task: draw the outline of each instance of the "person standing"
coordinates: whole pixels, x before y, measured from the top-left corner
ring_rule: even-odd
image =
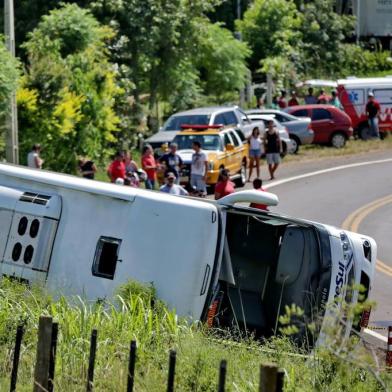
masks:
[[[260,131],[258,127],[254,127],[252,131],[252,133],[248,139],[249,145],[249,174],[248,181],[250,181],[254,165],[256,164],[256,171],[257,177],[260,177],[260,158],[262,153],[261,149],[262,145],[262,141],[260,135]]]
[[[123,184],[126,176],[126,174],[125,165],[123,161],[124,159],[123,153],[121,151],[117,151],[112,162],[109,166],[107,170],[108,177],[109,177],[112,183],[116,183],[116,180],[121,179]],[[120,182],[119,180],[117,183]]]
[[[368,101],[366,105],[366,112],[368,120],[369,128],[370,128],[371,136],[375,138],[379,138],[380,137],[378,124],[378,117],[380,113],[381,108],[379,103],[375,98],[373,93],[369,91],[368,96]]]
[[[343,107],[337,95],[337,92],[334,90],[332,90],[331,94],[332,96],[329,102],[329,104],[330,104],[341,110],[343,110]]]
[[[262,186],[262,182],[261,178],[255,178],[253,182],[253,188],[256,190],[264,192],[265,191]],[[268,211],[268,206],[264,204],[252,203],[251,202],[250,207],[263,210]]]
[[[95,164],[92,160],[88,160],[85,158],[80,158],[78,163],[79,169],[83,178],[90,179],[94,179],[97,169]]]
[[[321,89],[317,100],[317,104],[327,104],[329,100],[328,96],[326,95],[325,90]]]
[[[229,170],[225,169],[222,169],[220,174],[220,178],[218,182],[215,187],[215,200],[221,199],[222,198],[230,194],[234,193],[234,189],[235,185],[234,184],[230,179],[230,175]]]
[[[123,153],[124,157],[124,162],[127,174],[137,172],[139,168],[138,167],[137,163],[133,160],[132,153],[128,151],[124,151]]]
[[[298,102],[297,96],[295,91],[292,91],[291,93],[291,97],[289,101],[288,100],[288,104],[289,108],[291,106],[295,106],[299,105],[299,100]]]
[[[281,91],[281,95],[278,100],[278,105],[280,109],[284,109],[287,108],[286,92],[287,91],[283,90]]]
[[[168,193],[174,195],[187,196],[188,192],[181,186],[175,183],[176,177],[174,173],[170,172],[169,171],[166,175],[166,184],[160,187],[160,191],[166,193]]]
[[[201,143],[197,140],[192,143],[192,149],[195,151],[192,155],[191,172],[191,187],[197,192],[201,193],[201,196],[205,196],[207,193],[206,185],[206,181],[208,169],[208,159],[207,155],[201,148]]]
[[[268,120],[268,127],[264,137],[264,146],[271,180],[275,178],[274,174],[278,167],[280,163],[280,153],[282,149],[282,145],[280,137],[278,132],[274,124],[273,120]]]
[[[27,154],[27,166],[31,168],[42,169],[42,166],[44,161],[40,158],[40,154],[41,148],[40,144],[34,144],[31,151]]]
[[[147,177],[145,181],[145,188],[148,189],[153,190],[155,187],[156,174],[157,166],[155,159],[153,155],[153,150],[151,146],[152,145],[146,145],[143,150],[143,153],[141,161],[143,170],[146,172]]]
[[[165,165],[165,176],[169,173],[173,173],[176,177],[175,181],[176,185],[180,183],[180,172],[182,165],[183,167],[183,162],[181,158],[177,152],[178,145],[175,143],[171,143],[170,146],[170,151],[162,156],[159,160],[160,163],[164,163]]]
[[[315,104],[317,103],[317,99],[313,94],[314,91],[312,87],[308,88],[308,95],[304,96],[305,104]]]

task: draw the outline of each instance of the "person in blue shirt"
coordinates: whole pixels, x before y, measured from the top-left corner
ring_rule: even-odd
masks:
[[[160,191],[174,195],[187,196],[188,192],[181,186],[176,184],[175,183],[176,176],[172,172],[168,172],[166,176],[166,184],[160,187]]]
[[[169,173],[173,173],[175,176],[175,183],[179,185],[180,179],[180,171],[183,164],[183,162],[181,158],[177,152],[177,147],[178,147],[176,143],[171,143],[170,146],[170,151],[164,155],[159,159],[159,162],[165,164],[165,176]]]

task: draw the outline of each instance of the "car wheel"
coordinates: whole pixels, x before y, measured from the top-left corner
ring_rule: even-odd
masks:
[[[371,138],[371,133],[370,129],[366,124],[359,129],[358,134],[361,140],[367,140]]]
[[[236,180],[237,186],[241,187],[245,186],[247,177],[247,166],[246,161],[243,161],[241,167],[239,174],[239,177],[237,181]]]
[[[334,134],[333,135],[331,139],[331,145],[336,148],[342,148],[345,146],[346,142],[346,138],[344,134],[339,132]]]
[[[290,136],[291,141],[292,139],[293,149],[293,153],[296,154],[297,154],[299,149],[300,143],[300,141],[297,136],[291,135]]]

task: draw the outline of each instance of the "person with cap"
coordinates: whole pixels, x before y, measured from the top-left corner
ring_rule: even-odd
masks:
[[[278,100],[278,105],[280,109],[285,109],[287,107],[286,92],[287,91],[283,90],[281,91],[281,95]]]
[[[381,108],[379,103],[375,98],[373,93],[369,91],[368,96],[368,101],[366,105],[366,112],[368,120],[369,128],[370,128],[371,136],[375,138],[379,138],[380,137],[378,124],[378,117],[380,113]]]
[[[183,162],[180,156],[177,152],[178,145],[175,143],[171,143],[170,146],[170,151],[165,154],[159,159],[159,163],[164,163],[165,165],[165,177],[169,172],[174,174],[176,178],[175,181],[176,184],[179,184],[180,180],[180,171],[183,165]]]
[[[42,169],[42,165],[44,161],[40,158],[40,154],[41,148],[40,144],[34,144],[31,151],[27,154],[27,166],[29,167],[38,169]]]
[[[291,93],[291,97],[289,101],[288,100],[288,104],[289,108],[291,106],[295,106],[299,105],[299,100],[298,102],[297,96],[295,91],[292,91]]]
[[[234,193],[234,184],[230,179],[230,175],[229,170],[225,169],[221,169],[219,180],[215,187],[215,200],[218,200],[230,194]]]
[[[181,186],[175,183],[176,177],[174,173],[170,172],[169,171],[166,175],[166,184],[160,187],[160,191],[163,192],[168,193],[173,195],[186,196],[188,195],[188,192]]]

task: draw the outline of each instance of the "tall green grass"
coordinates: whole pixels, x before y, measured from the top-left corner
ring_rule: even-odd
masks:
[[[3,279],[0,283],[0,390],[5,391],[9,389],[13,345],[17,325],[24,322],[26,331],[22,348],[17,391],[32,391],[38,320],[40,315],[51,315],[59,324],[59,335],[56,366],[55,387],[57,391],[84,391],[86,384],[90,335],[93,328],[98,328],[98,344],[94,387],[96,391],[125,391],[130,340],[136,339],[138,346],[135,391],[164,391],[167,378],[168,352],[173,348],[177,350],[176,391],[217,391],[218,368],[221,358],[228,361],[227,391],[257,391],[259,367],[262,362],[275,362],[287,372],[285,391],[377,391],[392,387],[391,377],[378,366],[361,343],[352,341],[350,355],[327,348],[314,352],[310,356],[294,347],[287,338],[274,338],[262,343],[249,338],[230,340],[230,336],[221,331],[217,334],[199,324],[191,324],[179,318],[156,299],[153,289],[132,283],[121,288],[117,296],[110,302],[89,302],[79,297],[54,299],[40,287],[29,287]],[[352,361],[352,354],[358,361]]]

